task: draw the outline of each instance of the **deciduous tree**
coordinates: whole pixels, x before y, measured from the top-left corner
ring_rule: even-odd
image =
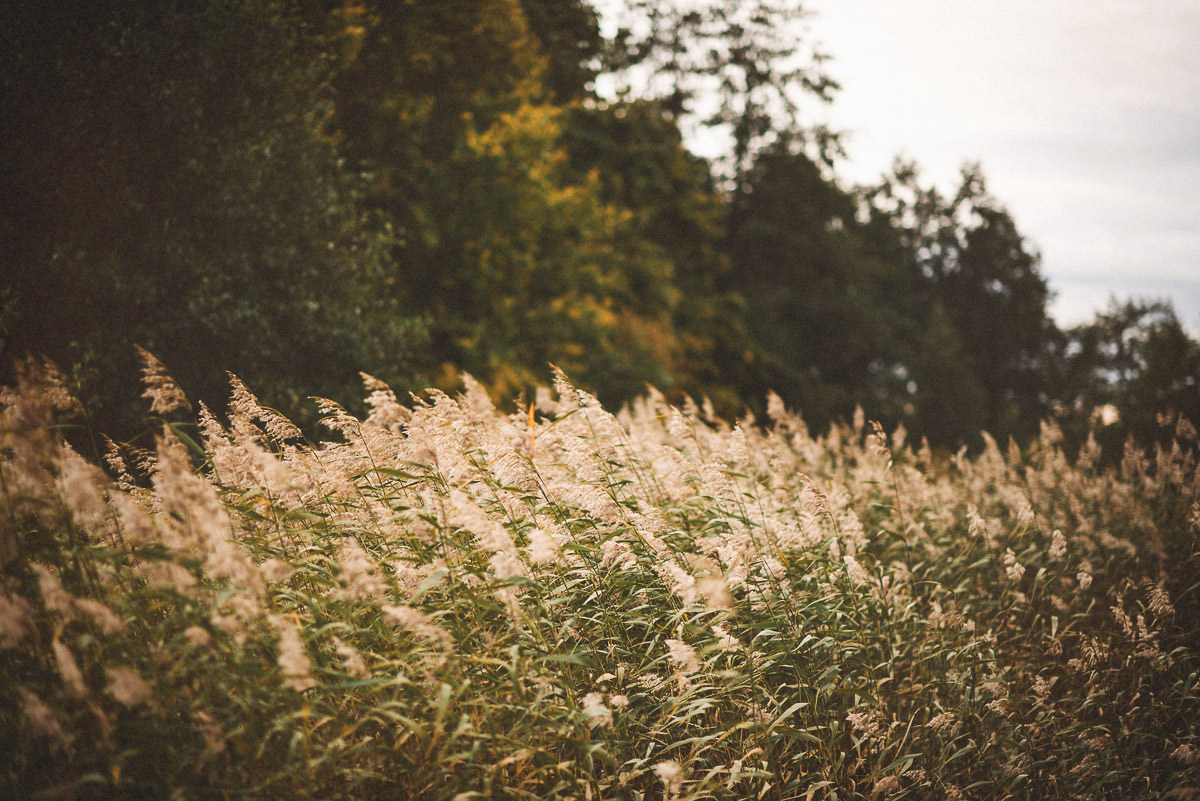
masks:
[[[92,376],[83,390],[120,430],[129,430],[137,403],[135,342],[159,354],[193,396],[217,403],[226,395],[225,369],[238,372],[272,403],[291,406],[311,392],[335,393],[348,386],[360,368],[398,376],[416,332],[386,301],[389,276],[381,267],[387,232],[367,218],[358,202],[362,181],[343,170],[327,125],[333,64],[324,38],[300,19],[293,5],[255,0],[192,0],[149,4],[132,0],[99,0],[87,3],[3,3],[0,84],[3,195],[12,213],[3,215],[5,272],[13,300],[3,351],[5,366],[24,352],[42,353]]]

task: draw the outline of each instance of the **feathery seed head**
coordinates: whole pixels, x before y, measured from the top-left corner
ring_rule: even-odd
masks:
[[[159,415],[164,415],[179,410],[190,411],[191,407],[185,395],[158,359],[140,346],[135,346],[143,363],[142,373],[145,388],[142,397],[151,400],[151,413]]]

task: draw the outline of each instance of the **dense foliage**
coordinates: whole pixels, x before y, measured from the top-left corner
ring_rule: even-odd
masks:
[[[314,444],[235,380],[227,422],[201,408],[198,428],[163,421],[152,450],[109,446],[110,479],[62,442],[54,424],[77,407],[53,372],[27,369],[0,397],[0,791],[5,798],[576,799],[1193,798],[1200,790],[1200,483],[1191,424],[1178,420],[1173,444],[1147,458],[1133,448],[1119,467],[1103,467],[1094,441],[1069,460],[1052,424],[1025,450],[1001,451],[991,439],[978,457],[941,458],[858,418],[818,438],[774,396],[768,423],[729,425],[653,392],[616,417],[561,376],[528,407],[502,414],[473,379],[458,398],[433,391],[408,408],[381,382],[367,377],[369,416],[357,420],[329,401],[321,405],[333,438]],[[187,400],[148,354],[146,394],[155,414],[179,420]]]
[[[386,260],[387,226],[367,218],[356,201],[364,182],[341,167],[338,149],[324,123],[332,108],[330,43],[265,2],[141,2],[137,0],[99,0],[93,3],[5,2],[0,17],[5,44],[0,53],[3,218],[4,282],[10,304],[3,322],[5,369],[23,352],[41,353],[75,369],[84,394],[105,420],[128,422],[135,399],[121,395],[138,369],[133,343],[169,355],[184,382],[202,397],[221,397],[227,369],[255,377],[274,403],[296,407],[305,391],[338,392],[353,384],[357,370],[387,361],[400,366],[419,335],[398,311],[387,289],[398,280]]]
[[[811,105],[832,101],[837,88],[801,3],[772,0],[625,3],[608,39],[586,0],[416,0],[380,4],[345,0],[95,0],[91,3],[14,1],[0,4],[0,191],[3,195],[0,369],[9,380],[22,357],[46,355],[62,366],[99,427],[126,438],[148,430],[129,388],[137,375],[136,344],[158,353],[195,397],[216,405],[232,369],[311,431],[310,392],[350,399],[357,372],[366,370],[409,392],[430,385],[452,388],[465,368],[504,403],[534,388],[550,361],[613,406],[632,400],[651,382],[671,397],[706,397],[730,420],[775,390],[822,432],[861,405],[869,415],[947,449],[982,446],[979,429],[1028,444],[1046,416],[1056,416],[1075,449],[1100,409],[1106,456],[1117,460],[1126,434],[1156,439],[1160,413],[1200,416],[1199,347],[1165,304],[1119,305],[1077,331],[1060,331],[1046,313],[1050,292],[1033,249],[973,166],[948,196],[922,183],[915,166],[900,164],[875,186],[849,187],[838,179],[838,136],[806,123]],[[727,153],[708,164],[687,151],[684,134],[703,130],[729,144]]]

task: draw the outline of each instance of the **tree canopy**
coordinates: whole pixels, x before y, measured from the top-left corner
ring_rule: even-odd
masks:
[[[309,392],[343,392],[366,366],[380,364],[385,353],[401,376],[412,348],[422,340],[419,327],[397,310],[386,288],[397,280],[386,260],[388,222],[368,215],[358,201],[367,187],[359,175],[346,170],[326,121],[333,107],[331,43],[295,14],[269,2],[177,2],[148,4],[134,0],[99,0],[93,3],[5,3],[0,15],[6,41],[2,52],[3,164],[0,175],[11,212],[3,217],[7,290],[12,294],[3,343],[5,362],[26,353],[42,353],[74,368],[84,396],[115,418],[127,417],[120,399],[137,373],[134,343],[158,353],[197,394],[210,402],[224,394],[226,369],[254,382],[273,404],[295,405]]]
[[[851,186],[839,178],[838,136],[812,123],[814,107],[836,100],[837,84],[802,4],[783,0],[631,2],[609,28],[586,0],[407,0],[400,4],[341,0],[96,0],[87,4],[14,0],[0,6],[0,187],[8,207],[0,220],[5,278],[0,294],[0,369],[11,372],[22,357],[44,355],[63,365],[104,426],[137,433],[135,344],[158,354],[194,398],[217,403],[229,369],[259,389],[266,401],[296,413],[310,393],[346,397],[363,371],[403,389],[453,384],[465,369],[506,402],[544,382],[551,362],[612,405],[632,399],[652,383],[679,401],[688,394],[728,417],[761,410],[773,390],[818,429],[862,411],[947,449],[978,443],[979,430],[1026,441],[1051,416],[1078,442],[1105,419],[1100,434],[1116,449],[1128,432],[1151,437],[1161,422],[1200,414],[1200,349],[1166,303],[1117,303],[1089,325],[1061,331],[1047,312],[1051,295],[1036,250],[972,164],[949,194],[924,183],[916,165],[900,163],[873,186]],[[688,151],[688,135],[703,127],[724,135],[728,150],[710,163]]]

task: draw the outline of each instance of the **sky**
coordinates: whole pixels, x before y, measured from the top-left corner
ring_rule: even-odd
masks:
[[[886,171],[897,153],[915,159],[927,181],[952,192],[962,163],[980,161],[991,193],[1006,206],[1023,234],[1042,255],[1042,271],[1056,295],[1050,310],[1062,327],[1089,321],[1111,298],[1171,299],[1183,325],[1200,333],[1200,43],[1200,0],[808,0],[810,31],[832,58],[828,70],[843,87],[823,118],[847,135],[848,160],[838,171],[847,181],[870,182]]]

